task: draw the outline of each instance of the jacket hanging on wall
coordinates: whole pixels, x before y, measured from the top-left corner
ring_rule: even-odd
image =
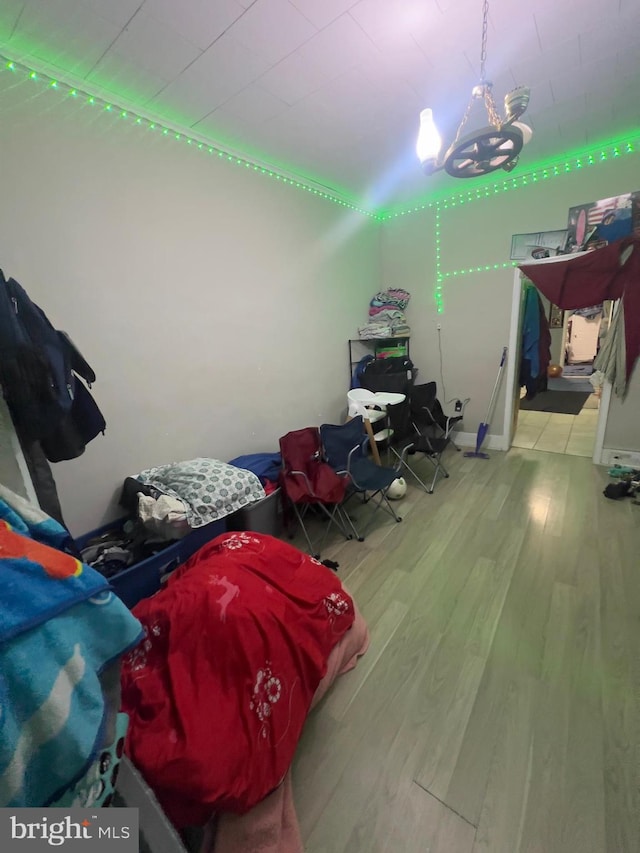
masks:
[[[107,427],[102,414],[82,380],[90,385],[96,378],[95,373],[65,333],[56,330],[43,312],[29,297],[21,286],[13,279],[6,280],[0,270],[0,384],[21,441],[39,441],[48,459],[55,462],[75,458],[83,453],[87,443]]]
[[[551,358],[550,353],[551,337],[545,312],[538,292],[534,286],[526,283],[523,312],[520,375],[520,387],[525,386],[527,390],[526,399],[533,399],[538,393],[547,389],[547,371]]]

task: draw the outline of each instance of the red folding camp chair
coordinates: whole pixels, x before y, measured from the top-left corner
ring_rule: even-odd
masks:
[[[345,527],[341,515],[340,506],[343,501],[347,484],[322,458],[322,451],[318,427],[308,427],[299,430],[291,431],[279,439],[280,451],[282,458],[282,468],[280,479],[284,501],[285,521],[288,514],[286,510],[291,509],[301,527],[311,554],[317,557],[326,539],[330,527],[334,523],[348,540],[353,537]],[[304,522],[305,516],[312,507],[327,519],[327,524],[318,549],[314,546]]]

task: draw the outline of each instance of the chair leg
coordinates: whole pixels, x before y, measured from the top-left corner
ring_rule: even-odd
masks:
[[[307,529],[304,523],[304,517],[310,504],[304,504],[301,512],[299,506],[294,503],[293,508],[296,518],[301,528],[307,544],[309,553],[315,558],[319,558],[320,554],[325,543],[332,523],[336,525],[347,540],[353,537],[343,524],[341,516],[335,517],[339,509],[339,504],[334,505],[332,512],[322,503],[312,504],[318,507],[328,517],[327,525],[317,548],[312,542]]]
[[[453,427],[443,431],[443,437],[448,440],[449,443],[454,447],[457,452],[460,452],[461,450],[460,446],[457,445],[452,436],[454,435],[456,430]]]
[[[381,491],[372,493],[368,500],[370,501],[378,495],[379,496],[379,500],[375,502],[375,508],[372,512],[358,540],[363,542],[370,528],[373,523],[376,514],[379,509],[384,509],[397,522],[401,522],[402,518],[397,515],[385,493]]]
[[[416,472],[409,464],[404,453],[400,455],[395,448],[392,448],[393,452],[397,459],[396,469],[399,475],[404,468],[418,483],[424,490],[425,492],[430,493],[429,488]]]
[[[428,456],[429,459],[435,468],[433,478],[430,486],[427,490],[429,494],[433,494],[433,493],[438,476],[442,473],[443,478],[449,478],[449,474],[446,469],[442,464],[439,455],[438,457]]]
[[[351,517],[343,506],[342,508],[341,506],[340,511],[344,521],[345,520],[353,532],[354,537],[359,541],[364,541],[364,538],[357,529]]]
[[[411,474],[413,477],[426,492],[430,491],[429,490],[426,484],[419,476],[414,469],[410,466],[406,460],[402,460],[402,464],[409,474]]]
[[[344,526],[339,504],[334,504],[332,512],[323,504],[318,504],[323,512],[328,516],[328,522],[326,528],[320,543],[320,551],[322,551],[332,524],[335,524],[339,529],[343,536],[348,540],[352,538],[352,535]]]
[[[385,504],[388,511],[397,523],[402,521],[402,517],[398,516],[390,502],[385,492],[381,493],[381,497]]]
[[[314,551],[313,545],[311,541],[303,520],[304,513],[301,513],[296,503],[293,503],[293,507],[295,515],[302,530],[307,543],[309,552],[312,556],[317,557],[319,556],[319,553]]]

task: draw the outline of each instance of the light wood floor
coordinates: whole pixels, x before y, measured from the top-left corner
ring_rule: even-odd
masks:
[[[515,448],[483,462],[447,451],[451,479],[439,482],[431,497],[413,488],[397,506],[404,520],[400,525],[380,513],[377,527],[363,543],[341,542],[322,554],[340,561],[340,575],[368,620],[373,642],[356,670],[342,677],[307,722],[294,767],[294,791],[307,853],[639,853],[640,843],[640,506],[603,498],[607,475],[585,458]]]

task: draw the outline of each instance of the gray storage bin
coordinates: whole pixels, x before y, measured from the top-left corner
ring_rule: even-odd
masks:
[[[249,530],[275,536],[280,534],[282,526],[280,507],[280,488],[277,488],[274,492],[260,500],[247,505],[226,518],[227,531],[234,531]]]

